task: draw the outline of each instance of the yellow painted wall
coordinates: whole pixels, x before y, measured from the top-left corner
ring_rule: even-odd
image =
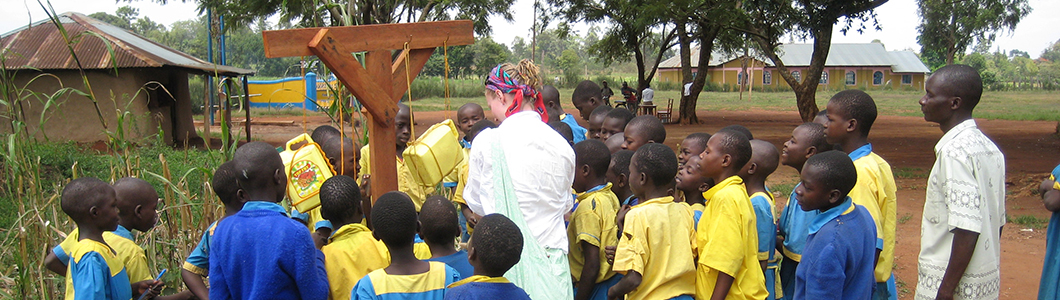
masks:
[[[824,69],[830,75],[827,84],[821,84],[820,87],[836,90],[858,88],[868,90],[886,88],[889,82],[890,88],[897,89],[910,88],[922,90],[924,86],[925,74],[912,73],[912,84],[901,84],[901,75],[910,73],[892,73],[889,69],[859,68],[849,68],[837,67]],[[790,88],[789,84],[779,75],[779,71],[774,68],[768,68],[763,71],[757,69],[750,75],[755,89],[763,87],[772,89],[783,88]],[[710,68],[706,72],[711,82],[718,85],[737,85],[739,70],[723,70],[719,68]],[[665,82],[682,82],[681,78],[680,69],[663,69],[659,71],[658,80]],[[885,75],[880,85],[872,85],[872,74],[879,69]],[[846,71],[854,71],[856,83],[852,85],[846,85]],[[772,77],[771,84],[767,85],[763,84],[763,72],[770,72]],[[727,62],[723,67],[730,68],[740,68],[740,61]],[[796,69],[794,69],[805,73],[805,69]]]

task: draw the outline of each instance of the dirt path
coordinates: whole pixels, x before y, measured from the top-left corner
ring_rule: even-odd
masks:
[[[918,117],[881,116],[875,123],[870,138],[876,152],[888,161],[899,178],[897,243],[895,272],[899,285],[901,299],[911,299],[917,280],[916,262],[919,251],[919,231],[923,206],[926,177],[934,161],[933,147],[942,134],[937,125],[929,123]],[[979,127],[997,143],[1006,156],[1009,197],[1006,204],[1010,218],[1028,214],[1048,221],[1049,213],[1042,206],[1039,199],[1029,192],[1060,160],[1060,139],[1053,135],[1056,122],[985,120],[977,120]],[[1002,286],[1001,299],[1032,299],[1036,297],[1045,248],[1045,228],[1033,229],[1009,222],[1002,235]],[[748,127],[757,138],[769,141],[780,147],[789,137],[792,129],[801,122],[796,112],[750,111],[703,111],[698,114],[702,125],[667,125],[668,136],[666,144],[675,148],[684,136],[694,132],[714,132],[727,125],[738,124]],[[262,121],[295,121],[295,125],[283,126],[270,125],[253,127],[254,137],[278,145],[302,131],[302,117],[262,117]],[[431,125],[454,113],[442,112],[416,112],[416,132],[421,132]],[[797,175],[792,168],[782,167],[770,178],[770,184],[795,182]],[[327,123],[326,117],[308,117],[308,129]],[[574,110],[567,111],[577,115]]]

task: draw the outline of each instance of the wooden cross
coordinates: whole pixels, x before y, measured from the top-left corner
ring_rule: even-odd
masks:
[[[372,201],[385,192],[397,190],[396,141],[394,119],[398,110],[397,104],[437,47],[474,44],[473,23],[468,20],[312,28],[263,31],[265,56],[271,58],[315,55],[332,71],[340,82],[349,89],[368,112],[369,143],[371,147],[370,163],[372,178],[370,186],[374,195]],[[356,52],[366,52],[363,66],[352,54]],[[400,54],[394,59],[393,50],[399,50]]]

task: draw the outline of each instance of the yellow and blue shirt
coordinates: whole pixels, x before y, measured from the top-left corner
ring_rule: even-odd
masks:
[[[731,176],[703,193],[705,200],[705,209],[696,234],[698,253],[698,269],[696,273],[696,299],[708,299],[712,296],[719,274],[724,273],[735,278],[726,299],[765,299],[768,295],[765,285],[765,279],[758,260],[758,238],[755,213],[741,177]]]
[[[329,299],[336,300],[345,300],[350,299],[350,294],[356,281],[373,271],[387,267],[390,263],[389,253],[385,245],[380,241],[375,239],[371,232],[365,225],[357,223],[344,225],[334,232],[330,238],[328,244],[321,249],[325,257],[325,264],[330,290]]]
[[[886,282],[891,276],[893,266],[896,228],[896,185],[890,165],[879,156],[872,152],[872,144],[867,144],[849,153],[857,171],[857,183],[849,194],[855,204],[862,206],[871,214],[877,229],[877,248],[882,249],[875,270],[876,282]]]
[[[573,142],[576,144],[586,139],[588,132],[585,128],[578,124],[575,118],[570,114],[564,114],[560,116],[560,121],[568,125],[572,129],[573,137]]]
[[[450,300],[467,300],[490,299],[519,300],[530,300],[529,295],[521,288],[512,283],[503,277],[491,277],[479,275],[475,275],[452,284],[448,286],[448,290],[445,295],[445,299]]]
[[[103,237],[108,247],[113,249],[117,258],[123,265],[127,272],[130,281],[135,282],[153,279],[149,267],[144,250],[134,241],[131,231],[120,225],[113,231],[104,232]],[[75,247],[79,244],[79,232],[76,228],[67,237],[67,238],[52,250],[61,263],[68,265]]]
[[[782,252],[785,257],[797,262],[801,261],[803,252],[809,232],[809,225],[819,212],[817,210],[807,211],[802,210],[801,206],[798,202],[794,191],[799,185],[797,184],[790,194],[788,201],[778,221],[778,234],[784,238],[782,248]]]
[[[751,195],[750,199],[755,213],[758,238],[758,261],[767,261],[767,269],[764,275],[766,287],[769,296],[765,299],[770,300],[780,298],[777,291],[783,291],[779,287],[778,280],[779,264],[779,259],[775,257],[776,249],[776,234],[777,230],[776,221],[774,214],[775,201],[772,194],[764,192],[758,192]]]
[[[654,299],[669,299],[685,295],[695,294],[696,272],[694,257],[696,240],[692,222],[693,214],[691,208],[685,203],[675,203],[672,197],[661,197],[642,202],[635,206],[627,213],[622,234],[617,247],[613,267],[614,271],[624,275],[631,271],[639,272],[642,276],[641,284],[626,296],[628,300]]]
[[[209,259],[210,245],[213,239],[213,235],[218,221],[215,221],[204,231],[200,241],[182,265],[182,269],[186,270],[192,273],[205,277],[209,275]]]
[[[116,252],[106,244],[85,238],[73,245],[68,266],[66,280],[66,292],[65,299],[70,300],[90,299],[95,300],[105,299],[110,300],[124,300],[132,298],[131,283],[123,263]]]
[[[705,210],[705,205],[701,203],[697,203],[690,205],[690,206],[693,211],[694,223],[694,228],[698,230],[698,224],[703,214],[704,208]]]
[[[585,259],[581,242],[585,242],[598,248],[599,254],[599,272],[593,282],[600,283],[615,275],[607,261],[604,251],[606,246],[616,246],[618,242],[616,219],[618,210],[619,200],[611,190],[611,182],[576,195],[576,205],[570,219],[570,223],[567,228],[568,238],[570,245],[568,258],[574,282],[579,282],[585,263]]]
[[[393,299],[408,300],[427,300],[442,299],[448,286],[458,281],[460,276],[458,271],[441,262],[429,262],[430,266],[428,272],[410,275],[391,275],[386,273],[385,269],[379,269],[372,272],[358,281],[352,291],[351,300],[389,300]]]

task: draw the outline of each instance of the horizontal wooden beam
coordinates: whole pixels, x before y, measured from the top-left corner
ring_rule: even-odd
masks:
[[[328,29],[333,38],[342,43],[336,47],[341,52],[350,53],[367,51],[404,49],[405,42],[409,43],[409,49],[418,49],[435,48],[445,45],[452,46],[474,44],[473,22],[469,20],[387,24],[334,27],[310,28],[263,31],[265,53],[268,58],[315,55],[307,45],[317,34],[322,29]]]

